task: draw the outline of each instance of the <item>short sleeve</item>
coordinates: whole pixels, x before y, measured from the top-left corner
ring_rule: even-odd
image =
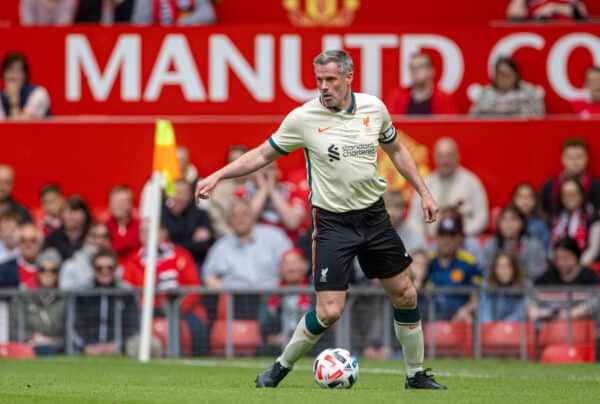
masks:
[[[391,117],[385,105],[382,102],[380,106],[381,110],[382,122],[379,137],[379,143],[384,144],[388,144],[392,142],[396,139],[397,135],[396,131],[393,125]]]
[[[304,147],[304,141],[302,120],[298,109],[295,109],[287,115],[276,132],[269,138],[270,145],[280,154],[285,155],[299,148]]]

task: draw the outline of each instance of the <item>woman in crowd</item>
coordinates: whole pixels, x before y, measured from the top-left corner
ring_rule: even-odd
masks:
[[[513,254],[505,252],[500,252],[494,259],[490,274],[484,285],[485,292],[480,295],[479,310],[479,316],[480,322],[505,321],[519,321],[523,318],[524,312],[524,306],[522,295],[501,293],[501,289],[516,288],[522,288],[531,284],[527,279],[521,267],[518,257]]]
[[[512,196],[512,203],[527,219],[527,232],[529,235],[537,237],[542,243],[545,249],[549,251],[550,245],[550,230],[547,224],[539,202],[535,188],[530,183],[520,183],[514,190]]]
[[[545,110],[543,96],[533,85],[521,80],[519,69],[515,61],[509,57],[501,57],[496,61],[492,83],[484,88],[472,107],[470,113],[474,116],[544,116]]]
[[[551,238],[552,244],[565,237],[573,238],[577,243],[579,248],[582,252],[581,257],[581,263],[586,266],[600,258],[600,222],[591,205],[588,203],[584,189],[580,182],[575,179],[567,179],[560,185],[560,191],[559,212],[553,221],[552,236]]]
[[[67,303],[64,297],[58,296],[55,292],[58,285],[58,277],[62,261],[59,253],[54,249],[47,249],[40,254],[37,261],[37,284],[34,288],[41,293],[34,295],[26,295],[19,298],[13,309],[13,318],[15,322],[11,328],[14,333],[13,338],[20,339],[24,337],[26,342],[33,347],[37,355],[51,355],[61,352],[64,348],[66,329],[66,319]],[[22,329],[19,323],[19,319],[23,319]]]
[[[0,93],[0,121],[5,119],[24,120],[42,119],[50,115],[50,99],[47,90],[43,87],[30,83],[29,67],[25,57],[19,53],[9,53],[4,59],[2,63],[2,75],[4,87]]]
[[[527,234],[527,218],[513,205],[509,205],[502,210],[499,217],[497,228],[495,236],[487,241],[483,248],[481,256],[481,269],[485,276],[490,275],[494,259],[498,253],[502,251],[516,254],[519,258],[525,272],[529,278],[533,279],[541,275],[546,269],[546,259],[544,249],[541,243],[538,239]]]

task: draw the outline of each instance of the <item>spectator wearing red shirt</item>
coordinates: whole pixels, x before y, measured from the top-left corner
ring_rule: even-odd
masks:
[[[411,87],[394,89],[385,101],[390,113],[395,114],[416,115],[455,114],[459,113],[458,107],[451,95],[438,88],[434,82],[435,71],[430,56],[422,53],[418,53],[411,56],[409,64]]]
[[[45,184],[40,191],[40,199],[44,213],[44,217],[38,222],[38,226],[43,232],[44,236],[48,236],[51,232],[60,228],[62,224],[62,212],[64,205],[64,198],[60,189],[56,184]]]
[[[511,0],[507,10],[507,18],[511,20],[539,20],[543,21],[548,20],[581,20],[587,18],[587,10],[583,1],[579,0]]]
[[[585,77],[585,87],[588,92],[587,98],[574,100],[571,103],[571,108],[573,112],[585,117],[591,115],[600,114],[600,66],[593,66],[587,70]]]
[[[161,293],[157,294],[154,304],[155,316],[164,316],[162,309],[162,301],[169,298],[169,291],[182,287],[198,287],[202,285],[192,256],[184,249],[175,245],[168,241],[166,228],[162,224],[159,233],[159,242],[156,269],[156,287]],[[206,312],[201,302],[200,295],[187,295],[182,301],[180,307],[181,318],[188,324],[192,337],[192,356],[208,354],[209,343]],[[132,253],[124,263],[123,281],[134,287],[143,287],[147,253],[146,244],[147,246],[149,225],[148,221],[142,221],[140,228],[140,239],[142,246],[137,252]]]
[[[37,273],[38,269],[36,263],[41,251],[43,245],[44,239],[42,232],[31,223],[22,225],[19,229],[19,250],[20,254],[17,261],[19,276],[19,284],[22,286],[31,287],[37,284]]]
[[[133,209],[133,195],[130,188],[123,186],[117,186],[110,191],[109,202],[110,217],[105,223],[109,231],[113,249],[117,254],[119,259],[123,259],[133,252],[138,250],[140,246],[139,236],[140,226],[140,221],[135,215]]]

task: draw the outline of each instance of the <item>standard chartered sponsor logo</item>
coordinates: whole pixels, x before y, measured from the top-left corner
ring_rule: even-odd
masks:
[[[349,145],[342,146],[342,156],[345,157],[368,156],[376,156],[376,145],[368,143],[367,144]]]

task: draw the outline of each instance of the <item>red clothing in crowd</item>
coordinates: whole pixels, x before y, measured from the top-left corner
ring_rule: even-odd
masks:
[[[459,114],[459,109],[452,95],[451,95],[436,87],[433,91],[431,99],[431,106],[432,114]],[[392,90],[392,91],[385,100],[385,103],[390,113],[395,114],[406,114],[411,98],[411,88],[399,88]]]
[[[133,217],[126,226],[119,225],[116,219],[111,216],[105,223],[109,231],[112,245],[112,249],[116,252],[120,259],[127,257],[130,254],[138,250],[141,246],[139,238],[140,226],[140,221],[137,217]]]
[[[20,258],[17,263],[19,276],[19,282],[20,286],[24,286],[28,289],[37,289],[37,267],[34,265],[27,262]]]
[[[168,291],[167,290],[183,286],[194,287],[202,286],[192,255],[184,249],[176,246],[171,243],[162,243],[159,248],[156,270],[156,289]],[[130,255],[123,263],[123,281],[134,287],[143,287],[144,279],[144,273],[146,262],[146,253],[145,248],[140,248],[138,251]],[[187,295],[183,300],[181,304],[181,313],[184,314],[189,312],[193,313],[206,322],[207,317],[199,295]],[[155,308],[162,309],[162,300],[167,297],[166,293],[156,295],[154,304]]]
[[[600,102],[595,103],[591,101],[586,99],[578,100],[571,101],[571,108],[573,112],[584,116],[600,114]]]

